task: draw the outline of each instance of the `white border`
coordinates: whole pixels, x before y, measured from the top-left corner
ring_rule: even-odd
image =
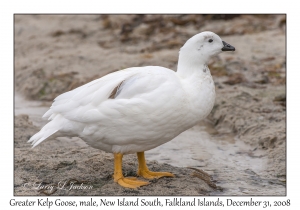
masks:
[[[298,131],[300,126],[297,119],[300,115],[299,110],[300,106],[298,82],[300,69],[298,65],[300,45],[299,30],[300,20],[298,8],[296,3],[284,1],[274,1],[268,0],[262,1],[254,0],[241,2],[240,0],[228,1],[217,0],[211,1],[192,0],[178,1],[161,1],[156,0],[148,1],[99,1],[64,1],[60,0],[44,1],[38,1],[29,0],[25,1],[13,1],[1,3],[1,17],[0,21],[1,29],[0,37],[1,47],[1,65],[0,69],[1,75],[0,91],[1,103],[0,113],[1,119],[1,131],[2,135],[1,142],[1,174],[0,191],[1,201],[0,206],[4,206],[9,207],[9,200],[13,198],[13,157],[12,153],[13,149],[13,13],[129,13],[225,13],[287,13],[287,95],[288,99],[287,106],[287,156],[288,162],[287,193],[287,197],[254,197],[255,200],[268,200],[270,201],[291,199],[293,209],[300,206],[300,200],[297,195],[300,186],[298,177],[299,167],[299,135]],[[64,197],[61,199],[68,200],[68,198],[74,200],[87,200],[89,197]],[[247,200],[250,197],[233,197],[233,199]],[[20,200],[26,200],[28,197],[14,197]],[[217,197],[209,197],[206,199],[215,200]],[[116,200],[119,197],[114,197],[110,199]],[[52,200],[61,197],[51,197]],[[228,197],[220,197],[224,200]],[[29,197],[30,200],[36,197]]]

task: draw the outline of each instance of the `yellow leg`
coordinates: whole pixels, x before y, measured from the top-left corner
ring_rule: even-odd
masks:
[[[124,187],[131,188],[136,188],[144,185],[148,185],[149,183],[150,182],[140,181],[142,180],[137,180],[137,178],[133,177],[126,178],[123,176],[122,169],[122,160],[123,154],[117,153],[115,153],[114,156],[114,181],[118,183],[120,185]]]
[[[166,172],[153,172],[149,170],[146,164],[144,152],[138,152],[137,154],[139,166],[138,171],[138,175],[143,177],[147,179],[153,179],[158,178],[156,179],[163,177],[175,177],[172,173]]]

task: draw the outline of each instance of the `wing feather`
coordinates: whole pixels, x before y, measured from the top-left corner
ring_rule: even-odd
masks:
[[[118,117],[121,115],[117,109],[113,109],[119,106],[119,102],[124,102],[124,99],[130,99],[133,104],[134,102],[134,97],[137,101],[141,100],[140,96],[148,94],[157,88],[166,81],[170,80],[174,81],[174,78],[167,78],[171,75],[174,75],[174,73],[161,67],[144,67],[140,68],[132,68],[112,73],[86,84],[71,91],[65,93],[55,98],[54,102],[50,108],[50,110],[42,117],[49,117],[49,119],[53,119],[58,114],[60,114],[67,119],[84,123],[85,122],[92,122],[107,118],[108,117]]]

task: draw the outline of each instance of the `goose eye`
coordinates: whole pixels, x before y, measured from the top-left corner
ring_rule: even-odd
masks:
[[[214,41],[211,39],[208,40],[210,43]]]

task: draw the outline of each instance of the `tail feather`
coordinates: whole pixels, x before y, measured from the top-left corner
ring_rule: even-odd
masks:
[[[31,137],[28,141],[29,142],[31,142],[33,146],[32,148],[33,148],[45,140],[52,136],[59,130],[57,126],[56,127],[54,121],[52,121],[47,124],[37,133]]]
[[[75,130],[79,130],[83,128],[82,127],[80,123],[70,121],[66,119],[61,115],[53,112],[49,119],[52,120],[46,124],[40,131],[31,137],[28,141],[28,142],[32,143],[33,147],[32,148],[36,147],[39,144],[44,141],[48,139],[53,139],[57,137],[66,136],[72,137],[78,135],[75,133],[71,131]]]
[[[27,142],[32,142],[32,148],[36,147],[39,144],[43,141],[45,140],[57,132],[58,130],[51,131],[45,132],[43,132],[42,130],[36,134],[30,138],[31,139]]]

